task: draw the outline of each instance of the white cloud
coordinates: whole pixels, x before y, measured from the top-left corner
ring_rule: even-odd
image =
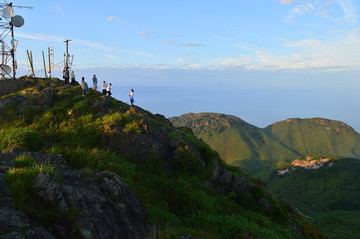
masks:
[[[161,41],[161,44],[175,44],[175,41],[171,40],[167,40],[169,41]]]
[[[104,55],[108,58],[113,59],[117,59],[117,56],[112,55],[108,54],[109,55]]]
[[[307,69],[336,70],[360,70],[360,28],[349,32],[337,38],[321,40],[312,38],[293,42],[285,42],[284,47],[293,53],[280,55],[264,50],[254,50],[250,55],[242,55],[237,58],[223,58],[218,60],[218,63],[223,66],[232,67],[244,67],[251,70],[303,70]]]
[[[293,9],[289,11],[289,15],[285,18],[286,21],[290,21],[296,16],[301,16],[305,14],[306,12],[310,12],[316,9],[313,4],[309,3],[308,4],[302,5],[298,5]]]
[[[281,0],[281,2],[279,3],[284,4],[291,4],[295,1],[293,0]]]
[[[152,57],[154,56],[150,54],[145,52],[129,50],[125,49],[120,49],[107,46],[101,43],[82,40],[76,39],[72,39],[72,43],[93,48],[98,50],[110,52],[118,51],[127,53],[135,55],[139,55]],[[43,34],[33,33],[31,34],[15,33],[15,36],[34,40],[44,41],[63,42],[65,38],[66,37],[54,36]]]
[[[120,22],[128,23],[128,21],[123,19],[118,18],[117,20]]]
[[[190,43],[184,43],[179,46],[184,47],[201,47],[206,45],[204,44]]]
[[[110,16],[108,17],[107,18],[108,23],[109,22],[118,17],[114,16]]]
[[[351,0],[337,0],[337,1],[340,5],[344,13],[344,21],[346,22],[357,23],[357,18],[356,7],[353,5]]]
[[[120,22],[127,23],[128,23],[128,21],[117,17],[118,16],[109,16],[108,18],[107,16],[107,21],[110,22],[115,19]]]
[[[233,46],[239,48],[247,50],[254,50],[250,48],[237,43],[236,43],[234,44],[233,45]]]
[[[144,38],[145,39],[151,39],[153,37],[153,33],[152,32],[147,30],[148,31],[142,31],[138,33],[140,37]]]
[[[52,7],[55,11],[57,13],[61,13],[63,9],[64,6],[61,4],[57,4]]]

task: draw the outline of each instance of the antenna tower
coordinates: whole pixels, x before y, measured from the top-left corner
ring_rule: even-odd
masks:
[[[0,73],[3,77],[7,75],[11,77],[15,80],[17,65],[15,57],[15,53],[18,41],[14,37],[14,27],[20,27],[24,25],[24,19],[19,15],[14,15],[14,7],[21,8],[25,8],[32,9],[32,7],[24,6],[15,6],[11,3],[12,2],[8,3],[4,0],[4,3],[0,3],[0,32],[1,55],[1,62],[0,67],[1,73]],[[6,42],[5,38],[10,35],[11,39],[10,42]],[[12,63],[12,68],[8,65]]]

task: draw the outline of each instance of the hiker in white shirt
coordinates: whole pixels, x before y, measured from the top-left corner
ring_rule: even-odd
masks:
[[[111,84],[110,82],[107,86],[107,89],[106,89],[108,96],[111,96]]]

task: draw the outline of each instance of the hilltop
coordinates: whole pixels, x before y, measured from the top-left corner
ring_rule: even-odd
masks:
[[[195,134],[219,152],[220,156],[228,163],[232,165],[237,166],[254,175],[259,174],[277,166],[280,163],[284,162],[308,155],[323,155],[338,156],[360,158],[360,136],[354,129],[342,122],[320,118],[304,119],[289,119],[275,123],[263,129],[252,125],[234,116],[215,113],[190,113],[177,117],[173,117],[169,119],[174,125],[178,127],[182,126],[191,128]]]
[[[0,80],[0,87],[7,83],[9,90],[0,94],[0,184],[1,188],[0,207],[0,237],[55,238],[199,238],[329,238],[264,186],[262,182],[223,162],[218,154],[186,128],[175,128],[163,115],[153,114],[137,106],[132,107],[111,97],[103,97],[99,92],[91,90],[83,97],[79,86],[68,88],[58,79],[23,78],[15,82]]]

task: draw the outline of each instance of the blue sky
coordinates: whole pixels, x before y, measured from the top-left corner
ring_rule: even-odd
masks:
[[[24,17],[26,25],[15,29],[16,38],[19,42],[17,50],[18,75],[28,74],[26,49],[32,50],[37,76],[43,76],[41,51],[53,46],[55,54],[54,63],[63,62],[64,40],[70,38],[70,53],[75,55],[73,69],[78,77],[84,76],[89,82],[93,73],[101,80],[111,81],[114,86],[113,96],[126,102],[129,89],[135,88],[135,103],[155,113],[159,113],[168,117],[190,112],[218,112],[236,115],[248,122],[260,127],[292,117],[306,118],[321,117],[344,121],[360,132],[360,74],[360,47],[359,0],[235,0],[219,1],[215,0],[151,1],[121,1],[109,0],[99,1],[13,0],[14,5],[33,6],[33,10],[15,7],[15,13]],[[58,64],[54,75],[60,77],[63,64]]]

